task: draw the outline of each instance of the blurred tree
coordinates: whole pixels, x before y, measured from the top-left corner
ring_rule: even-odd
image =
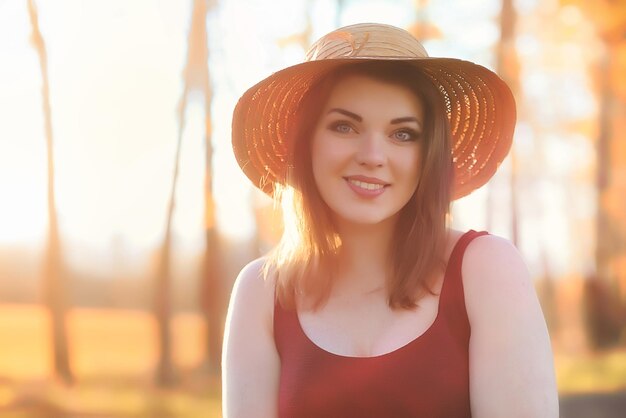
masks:
[[[48,75],[47,54],[44,39],[39,29],[38,12],[34,0],[28,0],[28,8],[30,20],[32,27],[32,36],[31,40],[38,54],[42,77],[42,100],[44,115],[45,131],[47,150],[47,198],[48,230],[47,241],[45,249],[44,274],[44,299],[51,316],[52,334],[53,368],[55,375],[67,384],[71,384],[74,380],[70,365],[66,322],[67,300],[67,292],[66,275],[64,275],[57,215],[55,193],[55,178],[53,137]]]
[[[208,68],[208,53],[206,23],[209,0],[193,0],[191,22],[188,37],[188,50],[183,76],[184,85],[178,108],[178,127],[176,152],[173,177],[166,220],[166,227],[156,279],[155,316],[157,317],[159,333],[159,362],[157,368],[157,383],[162,386],[171,386],[177,381],[172,358],[171,325],[171,300],[170,296],[171,284],[171,229],[175,206],[175,199],[180,161],[180,157],[188,100],[191,94],[198,92],[203,99],[205,135],[205,204],[204,217],[206,248],[203,263],[202,289],[200,295],[203,312],[207,318],[208,334],[208,364],[211,371],[217,373],[219,369],[221,350],[222,309],[218,292],[220,287],[218,269],[219,252],[212,189],[212,155],[210,109],[211,95]]]
[[[187,109],[187,102],[191,93],[198,91],[203,94],[205,102],[205,131],[207,135],[207,145],[206,149],[208,165],[207,170],[208,175],[205,181],[205,220],[207,240],[215,241],[213,199],[211,193],[211,179],[210,162],[212,149],[210,143],[210,125],[208,100],[204,95],[209,94],[208,85],[206,26],[207,0],[194,0],[187,42],[187,58],[183,72],[183,90],[178,107],[178,128],[172,185],[167,212],[164,236],[155,281],[155,300],[154,307],[158,325],[159,343],[159,362],[157,368],[157,383],[162,386],[171,386],[177,381],[172,356],[171,326],[172,302],[170,297],[172,284],[171,273],[172,225],[176,203],[176,190],[178,183],[178,176],[183,135],[185,128],[185,116]],[[209,249],[214,250],[212,245],[207,247],[207,253],[205,257],[205,268],[215,260]]]
[[[178,137],[173,176],[166,218],[166,225],[157,264],[157,270],[155,276],[155,298],[153,307],[157,321],[159,357],[156,375],[157,384],[161,386],[172,386],[175,382],[175,372],[172,357],[171,328],[170,318],[172,309],[170,296],[171,284],[171,247],[172,223],[175,205],[175,200],[180,159],[181,142],[183,129],[179,122]]]
[[[500,19],[500,39],[497,46],[496,69],[501,78],[508,84],[519,103],[519,96],[520,92],[519,85],[519,63],[515,48],[515,39],[516,13],[514,7],[513,0],[502,0]],[[510,204],[511,210],[511,239],[514,245],[519,246],[518,231],[519,227],[517,201],[517,168],[515,150],[513,146],[510,153],[511,164],[510,191],[511,200]],[[487,208],[488,213],[487,220],[487,225],[491,224],[491,216],[493,209],[493,205],[488,203]],[[488,201],[492,201],[493,191],[490,187],[488,190]]]
[[[413,0],[415,15],[415,20],[407,29],[413,36],[422,41],[433,39],[438,39],[442,37],[442,31],[428,19],[427,8],[429,0]]]
[[[222,295],[223,267],[220,262],[221,258],[220,238],[215,217],[215,206],[213,194],[213,160],[211,110],[212,93],[208,64],[209,56],[207,30],[206,23],[208,10],[214,6],[214,0],[194,0],[194,4],[189,39],[188,61],[185,75],[187,95],[194,90],[200,92],[203,98],[205,130],[204,140],[205,148],[204,209],[205,255],[203,261],[203,268],[201,296],[201,303],[207,326],[207,365],[211,374],[218,375],[220,371],[223,328],[226,307]]]
[[[584,318],[589,341],[592,348],[597,349],[609,348],[620,342],[621,334],[621,330],[624,325],[623,320],[624,311],[619,305],[618,300],[613,293],[609,282],[605,280],[601,280],[596,277],[587,277],[584,283],[583,303],[585,313]]]
[[[595,72],[600,99],[599,132],[597,143],[597,180],[596,275],[587,279],[591,282],[586,287],[586,316],[588,320],[588,333],[594,346],[604,346],[619,341],[620,334],[626,331],[626,200],[624,196],[626,189],[626,146],[622,136],[626,128],[626,35],[626,1],[600,0],[593,2],[578,0],[561,0],[561,5],[578,6],[594,24],[598,34],[604,43],[604,51]]]

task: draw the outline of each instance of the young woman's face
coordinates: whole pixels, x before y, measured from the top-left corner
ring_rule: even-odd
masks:
[[[375,224],[395,217],[412,196],[419,182],[421,145],[423,128],[423,105],[420,99],[408,89],[398,85],[390,84],[360,75],[351,75],[343,79],[335,86],[323,111],[312,138],[311,151],[313,177],[321,196],[332,211],[336,221],[363,224]]]

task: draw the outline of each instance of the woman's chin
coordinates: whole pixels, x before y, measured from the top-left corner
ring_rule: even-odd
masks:
[[[359,212],[353,211],[348,213],[339,214],[335,213],[335,221],[338,226],[345,225],[363,226],[363,227],[387,224],[392,224],[397,217],[395,213],[391,214],[368,211]]]

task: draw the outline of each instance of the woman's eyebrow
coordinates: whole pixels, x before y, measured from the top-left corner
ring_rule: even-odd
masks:
[[[362,120],[362,117],[354,113],[344,109],[340,108],[333,108],[328,111],[328,114],[335,112],[344,115],[353,119],[359,122],[363,121]]]
[[[393,124],[398,124],[406,122],[413,122],[417,123],[420,127],[422,126],[421,121],[415,117],[410,116],[408,117],[404,117],[392,119],[390,123]]]

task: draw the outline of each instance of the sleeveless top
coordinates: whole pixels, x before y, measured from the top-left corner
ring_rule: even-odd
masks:
[[[425,332],[407,344],[389,353],[371,357],[352,357],[333,354],[317,346],[304,333],[295,310],[284,310],[277,301],[274,308],[274,339],[281,363],[278,400],[279,418],[368,418],[438,417],[455,418],[471,417],[469,391],[469,348],[470,326],[466,311],[461,273],[463,255],[468,244],[475,238],[488,233],[471,230],[461,236],[453,248],[446,267],[435,320]]]

